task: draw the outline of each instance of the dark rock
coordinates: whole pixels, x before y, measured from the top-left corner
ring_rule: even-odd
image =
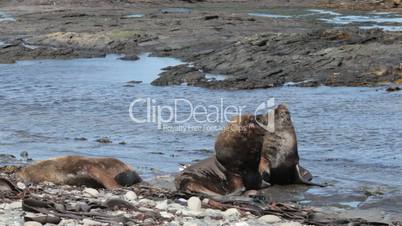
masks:
[[[135,61],[141,59],[136,55],[128,55],[121,57],[118,59],[122,60],[131,61]]]
[[[176,85],[180,85],[184,83],[188,85],[195,85],[202,81],[206,81],[205,76],[205,74],[201,72],[197,69],[193,67],[188,67],[187,63],[182,65],[175,66],[173,67],[169,67],[166,71],[161,73],[158,78],[151,83],[152,85],[159,86]]]
[[[392,92],[399,91],[402,89],[400,87],[394,84],[392,85],[391,85],[385,90],[388,92]]]
[[[107,137],[104,137],[100,138],[96,140],[98,143],[105,144],[112,143],[112,141]]]
[[[217,15],[207,15],[206,17],[205,15],[203,19],[206,20],[210,20],[217,19],[220,17]]]
[[[142,81],[132,80],[127,82],[129,84],[138,84],[142,83]]]
[[[75,141],[87,141],[87,138],[83,137],[77,137],[79,138],[74,138]]]

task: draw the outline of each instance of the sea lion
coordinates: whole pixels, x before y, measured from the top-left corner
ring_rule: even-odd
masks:
[[[33,183],[35,184],[46,181],[62,185],[62,184],[75,185],[79,186],[83,185],[96,188],[103,187],[109,189],[113,189],[125,186],[129,186],[142,181],[139,175],[129,166],[117,159],[111,158],[94,158],[78,156],[66,156],[37,162],[20,169],[16,174],[18,179],[28,183]]]
[[[259,165],[259,170],[264,180],[272,184],[294,184],[319,185],[311,182],[312,176],[310,172],[299,165],[299,159],[296,134],[291,118],[290,113],[285,105],[280,105],[275,108],[275,124],[274,126],[275,130],[271,132],[267,130],[263,138],[263,143],[261,153],[261,157]],[[266,119],[266,115],[257,116],[257,121],[267,123]]]
[[[238,195],[247,190],[259,189],[261,187],[262,179],[258,169],[258,164],[260,160],[260,153],[262,146],[262,140],[265,131],[257,124],[253,115],[241,115],[233,118],[230,122],[218,135],[216,139],[215,146],[216,155],[195,164],[187,168],[175,178],[177,190],[188,193],[202,193],[210,196],[225,195]]]

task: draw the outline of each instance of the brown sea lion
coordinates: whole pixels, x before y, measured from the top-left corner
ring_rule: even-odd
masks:
[[[271,184],[298,184],[296,183],[311,185],[319,185],[311,182],[312,176],[310,172],[299,165],[299,159],[296,134],[291,118],[290,113],[285,105],[279,105],[275,110],[275,131],[270,132],[266,131],[263,140],[263,144],[261,152],[261,158],[259,166],[259,169],[263,179]],[[265,123],[266,116],[257,116],[257,121],[262,121]]]
[[[83,185],[91,187],[113,189],[125,186],[129,186],[142,181],[139,175],[129,166],[117,159],[111,158],[95,158],[76,156],[66,156],[37,162],[23,168],[17,172],[17,178],[27,183],[33,183],[35,184],[46,181],[62,185],[62,184],[82,186]]]
[[[218,135],[215,144],[216,155],[195,164],[187,168],[176,177],[176,186],[177,190],[188,193],[201,193],[209,195],[237,195],[247,190],[258,189],[261,187],[262,178],[258,170],[258,164],[260,160],[260,153],[262,146],[262,140],[265,130],[258,126],[253,115],[245,115],[234,117],[231,121]]]

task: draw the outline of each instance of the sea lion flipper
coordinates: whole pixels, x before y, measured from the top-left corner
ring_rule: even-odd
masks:
[[[313,186],[325,187],[325,185],[314,183],[310,181],[314,178],[313,177],[312,174],[306,169],[302,167],[298,164],[297,164],[295,168],[296,168],[297,182],[301,183],[302,184]]]

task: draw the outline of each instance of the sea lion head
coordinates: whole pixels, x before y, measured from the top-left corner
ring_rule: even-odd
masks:
[[[252,168],[254,169],[258,164],[260,156],[260,152],[262,145],[262,141],[265,131],[257,122],[255,116],[250,114],[235,116],[217,137],[215,144],[216,157],[222,165],[232,172],[236,173],[240,173],[245,169]]]
[[[291,119],[290,113],[288,109],[285,105],[278,105],[275,110],[275,129],[281,129],[279,130],[293,128],[293,125]]]
[[[126,187],[132,186],[134,184],[138,183],[142,181],[141,177],[134,171],[128,171],[120,173],[119,174],[114,177],[116,178],[114,178],[119,185]]]

